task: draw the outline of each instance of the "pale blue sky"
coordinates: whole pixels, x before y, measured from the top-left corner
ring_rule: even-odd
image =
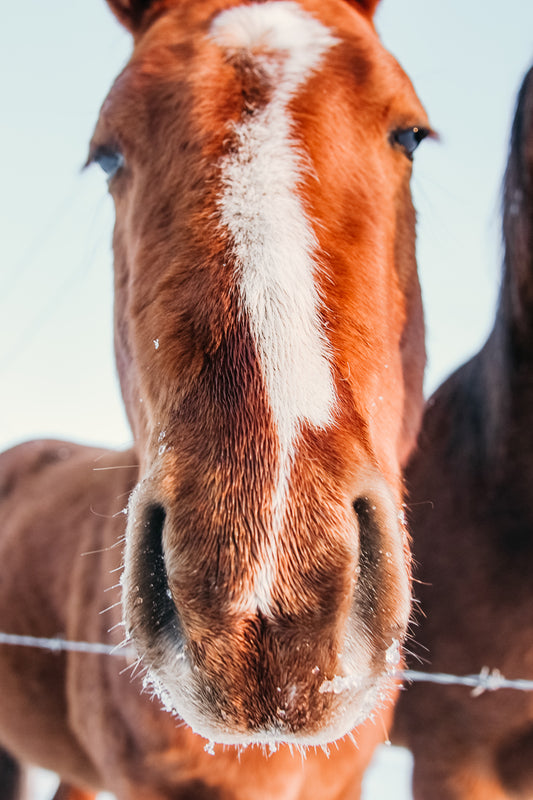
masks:
[[[0,204],[0,446],[34,436],[56,436],[119,446],[129,440],[114,373],[111,342],[111,258],[109,245],[113,211],[99,170],[79,174],[97,111],[112,80],[128,56],[129,41],[101,0],[26,0],[5,10],[0,31],[0,142],[2,157]],[[522,75],[533,58],[533,4],[527,0],[445,0],[383,0],[376,22],[383,39],[409,73],[443,140],[438,144],[425,142],[417,153],[412,187],[419,214],[419,264],[425,300],[429,350],[428,389],[432,389],[452,367],[478,347],[490,326],[499,276],[499,189],[505,161],[509,127],[515,95]]]

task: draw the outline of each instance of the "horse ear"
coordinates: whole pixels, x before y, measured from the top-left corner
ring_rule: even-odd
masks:
[[[350,0],[351,3],[356,6],[359,7],[362,12],[369,17],[373,17],[377,6],[380,0]]]
[[[141,26],[145,15],[149,9],[157,4],[157,0],[107,0],[108,5],[119,21],[132,33],[136,33]]]
[[[144,15],[149,8],[157,3],[157,0],[107,0],[108,4],[115,15],[124,26],[133,33],[141,26]],[[380,0],[348,0],[352,3],[360,8],[367,16],[372,17]]]

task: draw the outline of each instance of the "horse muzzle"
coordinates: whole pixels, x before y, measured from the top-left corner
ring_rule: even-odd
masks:
[[[157,480],[147,478],[137,488],[130,503],[123,585],[123,605],[126,628],[144,664],[151,682],[167,708],[181,717],[194,731],[212,741],[229,744],[292,742],[302,745],[324,744],[343,736],[365,720],[375,708],[385,706],[393,688],[390,653],[404,638],[409,612],[409,580],[400,522],[388,489],[378,482],[351,506],[351,520],[358,546],[352,550],[338,546],[343,555],[303,574],[288,567],[283,574],[284,586],[272,594],[272,607],[267,610],[239,600],[248,574],[236,567],[231,580],[224,578],[224,560],[229,554],[220,552],[215,540],[209,548],[198,533],[196,547],[191,533],[181,533],[180,521],[166,499],[158,499]]]

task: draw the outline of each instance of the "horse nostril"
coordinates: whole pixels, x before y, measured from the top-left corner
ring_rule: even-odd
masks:
[[[405,545],[405,539],[399,517],[398,507],[386,486],[376,484],[368,493],[360,496],[353,502],[353,508],[358,520],[359,532],[359,549],[358,578],[355,590],[354,600],[358,615],[382,656],[385,656],[384,645],[390,646],[391,635],[398,639],[404,639],[410,613],[410,582],[409,561]]]
[[[394,507],[387,498],[363,495],[353,502],[353,507],[359,523],[359,548],[358,579],[356,591],[356,601],[363,619],[367,625],[375,628],[378,617],[383,616],[386,608],[390,603],[390,597],[397,594],[398,603],[403,606],[409,595],[407,579],[407,567],[403,561],[401,539],[397,514]]]
[[[358,594],[364,601],[364,609],[370,613],[377,600],[376,583],[376,572],[379,568],[380,558],[382,554],[381,537],[376,512],[376,507],[368,497],[364,496],[356,499],[353,503],[353,508],[357,517],[359,526],[359,548],[358,579],[359,589]]]
[[[169,588],[163,548],[163,533],[166,517],[165,509],[159,504],[153,504],[146,507],[141,525],[140,540],[136,549],[134,571],[136,578],[135,586],[130,586],[130,591],[133,595],[132,601],[134,605],[142,606],[142,615],[148,623],[157,631],[177,625],[176,612]]]

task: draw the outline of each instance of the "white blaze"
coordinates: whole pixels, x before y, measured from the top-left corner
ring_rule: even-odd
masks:
[[[321,428],[330,423],[335,399],[328,344],[320,322],[318,293],[315,282],[317,241],[298,195],[298,188],[307,167],[305,157],[297,148],[292,135],[292,123],[288,109],[290,101],[320,63],[323,56],[336,42],[330,31],[295,3],[276,1],[230,9],[218,15],[211,28],[211,37],[230,55],[241,53],[251,60],[258,74],[263,74],[270,89],[269,102],[235,127],[236,147],[221,163],[223,192],[220,202],[222,221],[231,233],[238,271],[240,296],[249,320],[279,438],[279,472],[273,503],[272,536],[264,564],[257,573],[255,592],[249,603],[265,611],[275,575],[276,535],[282,521],[295,441],[302,421]]]

